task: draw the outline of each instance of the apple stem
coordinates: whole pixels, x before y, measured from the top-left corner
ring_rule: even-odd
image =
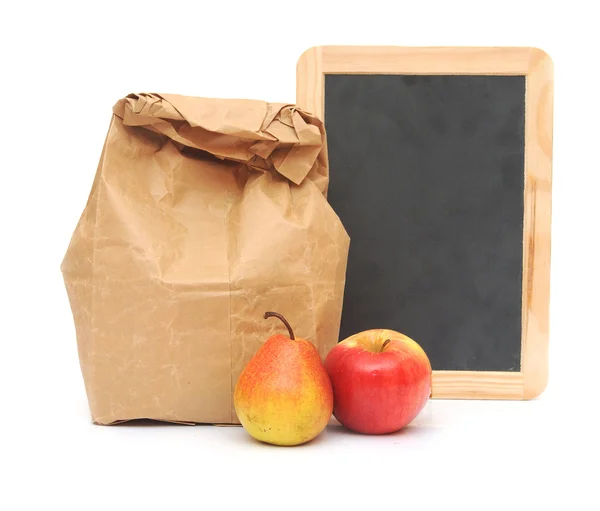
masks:
[[[264,319],[267,319],[271,317],[275,317],[282,321],[287,328],[289,333],[289,336],[291,340],[295,340],[295,337],[292,329],[290,325],[283,315],[280,314],[275,312],[265,312],[264,317]]]
[[[388,340],[385,340],[380,349],[380,352],[384,352],[383,351],[387,345],[391,342],[391,339],[386,339]]]

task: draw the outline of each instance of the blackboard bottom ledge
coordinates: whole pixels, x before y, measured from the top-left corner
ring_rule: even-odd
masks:
[[[525,379],[523,373],[517,372],[473,371],[433,371],[432,388],[432,399],[462,399],[525,400]]]

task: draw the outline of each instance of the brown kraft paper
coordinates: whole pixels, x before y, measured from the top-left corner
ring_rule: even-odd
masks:
[[[159,94],[132,94],[117,102],[90,194],[61,266],[74,318],[81,367],[93,421],[103,425],[139,418],[186,423],[238,423],[232,402],[233,388],[242,369],[269,335],[286,330],[279,321],[263,320],[264,311],[273,310],[284,314],[294,327],[296,335],[314,342],[322,358],[338,340],[349,238],[326,199],[328,170],[324,127],[317,118],[291,105],[245,100],[210,99]]]

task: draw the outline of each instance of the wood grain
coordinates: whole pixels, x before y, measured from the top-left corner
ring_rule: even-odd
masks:
[[[521,372],[524,376],[524,399],[536,398],[545,388],[548,380],[549,307],[550,289],[551,229],[552,147],[553,115],[553,65],[550,57],[541,50],[530,49],[530,63],[526,75],[525,134],[525,168],[523,289]]]
[[[327,73],[340,73],[397,74],[400,66],[403,74],[486,74],[496,75],[509,74],[524,74],[528,71],[530,62],[528,52],[522,48],[472,47],[411,47],[325,46],[321,49],[323,70]]]
[[[313,47],[303,53],[297,64],[296,81],[296,104],[308,111],[314,114],[322,120],[324,119],[324,72],[322,66],[322,47]]]
[[[549,326],[552,165],[553,99],[553,65],[549,55],[536,48],[506,47],[429,47],[324,46],[310,48],[300,57],[297,67],[297,105],[325,120],[324,79],[326,74],[422,74],[522,75],[526,75],[525,124],[524,211],[521,364],[521,372],[433,371],[433,398],[492,399],[530,399],[536,397],[545,389],[548,378],[548,348]]]
[[[524,398],[524,378],[522,373],[511,372],[463,371],[433,371],[432,397],[446,399],[506,399],[519,400]]]

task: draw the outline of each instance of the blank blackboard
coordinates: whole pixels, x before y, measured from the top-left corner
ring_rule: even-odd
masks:
[[[547,381],[552,129],[552,62],[543,51],[533,48],[429,48],[332,46],[311,48],[299,59],[297,73],[297,104],[324,120],[328,140],[329,180],[328,199],[351,238],[339,340],[364,330],[382,328],[400,331],[417,341],[429,356],[434,372],[432,397],[529,399],[542,393]]]
[[[340,339],[370,328],[384,327],[402,332],[421,343],[436,370],[520,371],[522,294],[525,76],[332,75],[325,76],[326,129],[328,134],[330,173],[329,200],[351,237]]]

